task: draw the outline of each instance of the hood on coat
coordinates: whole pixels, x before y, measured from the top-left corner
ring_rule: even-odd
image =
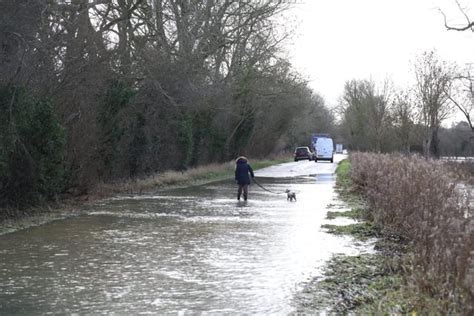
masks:
[[[239,163],[247,163],[248,161],[248,159],[244,156],[239,156],[236,160],[237,165]]]

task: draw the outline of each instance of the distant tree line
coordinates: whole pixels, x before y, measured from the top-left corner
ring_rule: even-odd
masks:
[[[282,45],[288,34],[278,27],[278,18],[290,5],[288,1],[276,0],[1,0],[0,17],[0,206],[16,206],[51,198],[65,192],[77,194],[85,193],[97,182],[138,176],[168,169],[181,170],[204,163],[226,161],[240,154],[258,157],[289,148],[308,139],[308,133],[333,128],[333,116],[325,106],[322,98],[312,92],[281,53]]]
[[[472,117],[474,109],[474,97],[473,80],[468,70],[459,70],[457,66],[441,60],[434,51],[423,53],[414,64],[415,85],[403,91],[394,89],[392,84],[387,81],[380,85],[371,80],[353,80],[346,83],[339,108],[340,120],[339,131],[343,142],[351,149],[362,151],[389,152],[418,152],[426,157],[455,156],[474,156],[474,131],[472,121]],[[441,124],[455,112],[464,114],[465,120],[449,128],[443,128]]]

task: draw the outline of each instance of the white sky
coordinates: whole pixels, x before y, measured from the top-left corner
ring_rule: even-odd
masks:
[[[343,91],[344,83],[352,79],[371,79],[381,83],[386,78],[390,78],[396,86],[404,88],[414,81],[413,67],[414,60],[424,51],[436,49],[442,59],[456,62],[461,65],[474,62],[474,33],[468,31],[462,32],[445,30],[443,17],[438,9],[441,8],[448,18],[448,22],[459,25],[466,21],[457,8],[455,0],[301,0],[290,13],[297,19],[295,35],[289,48],[289,57],[296,69],[308,80],[311,87],[326,99],[328,106],[335,106]],[[474,0],[460,0],[460,3],[471,9],[465,9],[469,16],[474,20]]]

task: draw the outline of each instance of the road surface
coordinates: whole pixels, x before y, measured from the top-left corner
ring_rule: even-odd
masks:
[[[154,195],[113,198],[96,204],[86,210],[86,215],[54,222],[38,227],[0,236],[0,314],[45,314],[49,313],[72,314],[174,314],[178,313],[245,314],[287,314],[295,311],[294,297],[311,277],[320,275],[322,266],[335,253],[355,254],[370,250],[369,246],[354,242],[351,238],[331,235],[321,229],[329,205],[342,206],[334,190],[334,176],[335,163],[300,161],[280,165],[257,171],[256,176],[261,184],[278,195],[251,185],[249,202],[236,201],[236,185],[230,180],[182,189],[171,190]],[[297,202],[288,202],[283,192],[287,187],[297,193]]]

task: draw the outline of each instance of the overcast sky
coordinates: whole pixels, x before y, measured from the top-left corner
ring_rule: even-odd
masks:
[[[436,49],[441,58],[461,64],[474,62],[474,34],[470,32],[447,31],[444,26],[444,21],[439,8],[445,12],[451,24],[465,22],[457,8],[455,0],[302,0],[291,12],[297,19],[295,35],[289,49],[289,56],[295,68],[309,80],[312,88],[324,97],[329,106],[334,106],[342,93],[345,81],[353,79],[373,79],[377,82],[382,82],[386,77],[391,78],[395,85],[404,87],[413,82],[413,63],[417,56],[426,50]],[[474,18],[474,1],[471,1],[469,15]],[[467,0],[460,0],[461,3],[468,4]]]

